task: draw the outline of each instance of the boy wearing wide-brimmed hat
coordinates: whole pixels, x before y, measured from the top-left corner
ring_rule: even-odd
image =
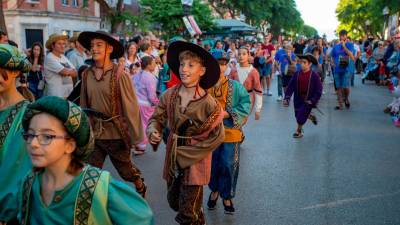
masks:
[[[90,165],[85,164],[84,160],[88,157],[93,149],[93,135],[90,125],[89,119],[80,107],[71,102],[55,96],[47,96],[28,106],[22,121],[22,126],[24,131],[23,136],[34,169],[25,179],[20,188],[19,205],[20,224],[40,225],[45,224],[87,224],[110,225],[114,224],[139,225],[153,225],[153,216],[151,210],[145,200],[129,186],[112,178],[109,172],[103,171]]]
[[[80,103],[83,108],[90,108],[105,115],[108,118],[100,118],[92,117],[92,123],[94,127],[96,139],[95,144],[95,149],[88,161],[91,164],[101,169],[108,154],[113,164],[122,178],[127,181],[133,182],[138,192],[145,196],[146,188],[142,180],[140,171],[132,162],[130,149],[132,145],[140,143],[142,139],[142,129],[137,98],[128,72],[124,70],[124,66],[120,66],[112,62],[113,59],[118,59],[124,55],[124,49],[121,43],[103,30],[94,32],[82,32],[78,38],[79,43],[84,47],[91,50],[94,64],[83,73],[82,80]]]
[[[148,124],[147,135],[155,150],[160,142],[163,128],[167,127],[170,131],[168,139],[164,168],[163,177],[167,182],[168,190],[167,196],[170,207],[178,213],[175,219],[179,224],[205,224],[202,207],[203,191],[203,185],[208,184],[210,179],[212,151],[218,147],[224,140],[224,129],[222,124],[223,110],[219,104],[206,90],[215,85],[219,78],[220,72],[218,62],[205,50],[199,46],[188,42],[176,41],[169,46],[167,61],[170,68],[180,79],[182,83],[169,89],[163,94],[157,107]]]
[[[52,34],[46,42],[45,47],[51,52],[46,55],[44,65],[44,75],[46,80],[47,86],[47,91],[45,94],[48,96],[56,96],[60,97],[65,98],[72,92],[73,88],[73,82],[72,78],[77,77],[77,70],[68,59],[64,55],[67,36],[63,35],[56,34]]]
[[[293,134],[293,138],[299,138],[303,137],[303,132],[302,128],[305,123],[309,119],[317,126],[317,120],[316,116],[312,114],[312,109],[317,107],[318,102],[322,94],[323,87],[319,76],[316,72],[311,69],[311,65],[318,65],[318,60],[310,53],[303,55],[296,55],[300,60],[301,70],[295,73],[291,79],[285,93],[283,104],[288,107],[291,96],[294,94],[294,105],[295,115],[297,123],[297,131]]]

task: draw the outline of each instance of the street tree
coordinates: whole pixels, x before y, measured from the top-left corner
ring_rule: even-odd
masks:
[[[149,19],[149,22],[155,23],[160,25],[160,29],[168,35],[179,35],[185,30],[185,26],[182,19],[184,15],[183,9],[180,0],[141,0],[140,2],[141,6],[146,8],[147,10],[144,11],[144,15]],[[214,18],[210,9],[210,8],[199,0],[194,0],[191,11],[191,15],[193,15],[200,28],[203,30],[208,30],[214,27]]]
[[[346,29],[353,38],[360,38],[366,35],[371,35],[375,36],[382,37],[383,33],[382,33],[384,24],[386,23],[384,16],[382,12],[385,7],[388,7],[389,11],[389,14],[394,14],[400,12],[400,0],[340,0],[336,9],[337,17],[340,23],[337,30]]]

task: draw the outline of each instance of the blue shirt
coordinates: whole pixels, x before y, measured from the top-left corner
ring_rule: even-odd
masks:
[[[346,52],[343,48],[341,43],[339,43],[334,46],[332,50],[331,55],[334,61],[335,67],[335,72],[348,72],[348,68],[350,64],[346,67],[341,67],[339,66],[339,62],[340,58],[345,57],[349,57]],[[352,52],[354,52],[354,46],[352,43],[346,42],[345,44],[348,50]]]
[[[213,49],[212,48],[211,53],[215,59],[221,59],[223,56],[225,52],[223,49]]]
[[[287,54],[284,50],[282,53],[282,54],[279,55],[279,59],[278,60],[280,64],[280,67],[282,75],[286,75],[287,69],[288,63],[289,65],[289,59]],[[294,53],[291,54],[292,61],[295,61],[296,59],[296,57]]]
[[[281,48],[282,49],[280,49],[276,52],[275,57],[274,56],[275,61],[279,61],[282,54],[286,54],[285,50]]]

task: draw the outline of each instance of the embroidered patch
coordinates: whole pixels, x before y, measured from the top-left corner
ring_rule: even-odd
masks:
[[[97,168],[89,166],[85,173],[81,184],[79,190],[75,206],[74,217],[74,225],[87,225],[88,223],[89,216],[93,198],[94,193],[96,186],[102,172]]]
[[[14,119],[16,115],[22,107],[28,104],[28,101],[22,101],[14,106],[9,113],[5,120],[0,126],[0,149],[3,149],[3,145],[10,129],[14,121]]]
[[[22,204],[21,215],[22,220],[21,221],[21,225],[23,225],[27,224],[27,220],[29,212],[30,200],[30,196],[32,187],[36,174],[34,173],[30,173],[25,180],[23,184]]]
[[[69,113],[68,118],[65,124],[65,125],[70,132],[73,133],[77,130],[78,130],[81,123],[81,116],[82,116],[80,108],[76,105],[71,103],[72,102],[68,102],[69,106]]]

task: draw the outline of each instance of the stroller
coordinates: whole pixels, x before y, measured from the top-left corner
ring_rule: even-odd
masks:
[[[378,84],[379,82],[379,74],[378,69],[379,71],[379,65],[376,61],[374,57],[371,56],[368,60],[367,63],[367,65],[364,72],[362,76],[362,82],[364,85],[365,81],[365,80],[369,80],[374,81]]]

